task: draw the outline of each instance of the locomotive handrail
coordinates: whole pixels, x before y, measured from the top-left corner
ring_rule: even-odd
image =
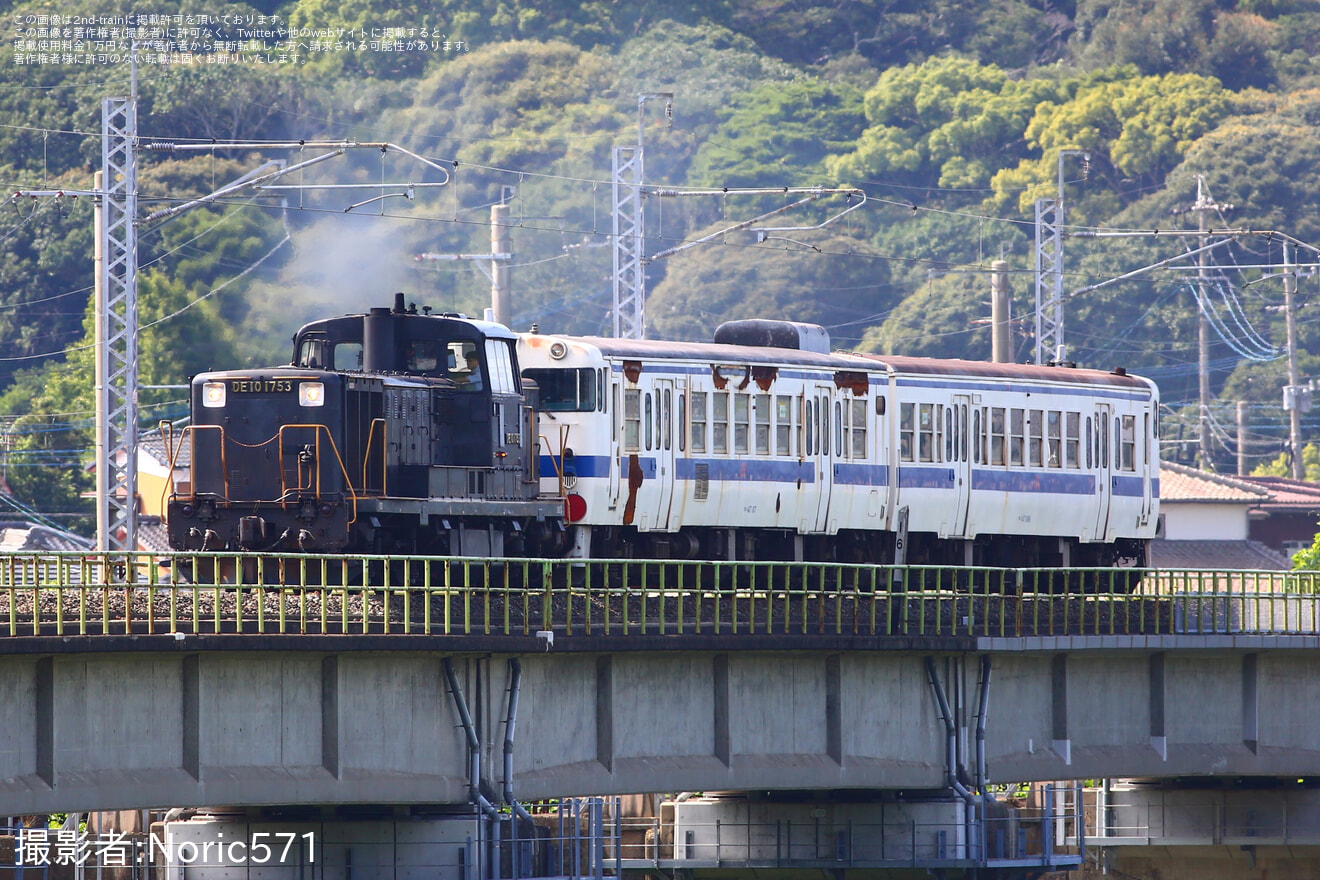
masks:
[[[373,439],[375,435],[377,425],[381,425],[381,462],[382,478],[380,494],[385,496],[388,470],[387,426],[384,419],[376,418],[371,421],[363,455],[362,472],[362,491],[364,496],[372,494],[369,489],[367,475]]]
[[[748,636],[852,638],[1267,635],[1320,637],[1320,572],[1220,570],[1014,569],[858,565],[827,563],[682,562],[650,560],[476,559],[394,556],[268,556],[228,553],[22,553],[0,556],[0,639],[35,636],[198,635],[488,635],[533,640],[510,643],[510,650],[543,649],[535,633],[547,631],[567,639],[600,636],[646,640],[654,636],[720,637],[734,647]]]
[[[288,492],[283,464],[285,451],[284,446],[285,439],[284,434],[285,430],[302,429],[313,429],[316,445],[316,468],[315,489],[318,499],[322,490],[320,467],[320,435],[324,432],[330,447],[333,451],[347,490],[347,494],[352,503],[352,513],[345,525],[350,526],[356,522],[358,497],[353,487],[349,473],[328,426],[319,424],[308,423],[283,425],[278,432],[278,451],[280,466],[282,495],[280,500],[282,504],[286,503]]]
[[[223,477],[224,497],[225,502],[229,500],[228,471],[225,448],[225,434],[224,427],[219,425],[188,425],[183,427],[180,437],[179,447],[170,450],[168,466],[169,474],[173,473],[178,457],[182,450],[183,439],[191,433],[200,430],[216,430],[220,432],[220,445],[221,469]],[[196,482],[194,477],[190,477],[189,484],[189,492],[185,495],[176,496],[190,500],[196,500]],[[166,479],[165,488],[162,492],[162,509],[165,509],[166,494],[177,495],[173,491],[173,479]],[[192,448],[195,452],[195,442]]]

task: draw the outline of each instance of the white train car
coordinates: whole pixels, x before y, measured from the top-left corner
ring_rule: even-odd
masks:
[[[1121,373],[924,359],[831,354],[823,328],[758,320],[723,325],[712,345],[526,334],[518,342],[523,374],[540,385],[542,491],[564,493],[576,557],[757,559],[997,565],[1142,565],[1157,515],[1158,473],[1155,433],[1158,395],[1153,382]]]

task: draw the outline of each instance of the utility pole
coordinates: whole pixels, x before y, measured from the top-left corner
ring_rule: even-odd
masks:
[[[1209,303],[1207,290],[1208,246],[1208,231],[1206,223],[1206,212],[1231,210],[1233,206],[1216,204],[1209,194],[1202,175],[1197,176],[1197,201],[1188,209],[1198,214],[1198,238],[1200,249],[1198,256],[1197,284],[1199,407],[1198,467],[1203,470],[1212,470],[1209,409],[1210,401],[1210,379],[1209,358],[1210,324],[1208,314]]]
[[[1302,480],[1305,476],[1301,438],[1301,413],[1309,407],[1309,389],[1299,386],[1295,354],[1296,344],[1295,302],[1296,270],[1292,254],[1292,245],[1285,241],[1283,245],[1283,274],[1287,344],[1287,363],[1288,387],[1285,391],[1285,406],[1288,410],[1290,419],[1289,446],[1293,479]]]
[[[1011,303],[1008,285],[1008,263],[1004,259],[991,262],[992,330],[992,362],[997,363],[1010,363],[1013,355],[1011,343]]]
[[[511,281],[511,269],[506,260],[500,260],[498,256],[510,254],[509,242],[510,238],[508,223],[509,207],[507,203],[502,202],[491,207],[491,253],[492,257],[491,274],[491,288],[493,317],[496,322],[510,327],[511,315],[510,297]]]

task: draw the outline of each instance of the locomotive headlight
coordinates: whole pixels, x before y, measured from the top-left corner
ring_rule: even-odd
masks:
[[[203,384],[202,393],[202,403],[204,407],[211,408],[219,408],[224,406],[226,402],[226,384],[223,382],[208,382]]]
[[[566,344],[561,341],[557,341],[550,344],[549,352],[552,358],[558,360],[562,359],[568,354],[568,348]]]
[[[325,398],[324,393],[324,386],[322,382],[303,382],[299,384],[299,403],[303,406],[323,406]]]

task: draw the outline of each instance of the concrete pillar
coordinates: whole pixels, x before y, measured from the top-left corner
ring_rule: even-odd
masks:
[[[1008,363],[1012,361],[1013,355],[1011,337],[1011,302],[1008,284],[1007,261],[997,260],[991,263],[992,319],[992,361],[996,363]]]

